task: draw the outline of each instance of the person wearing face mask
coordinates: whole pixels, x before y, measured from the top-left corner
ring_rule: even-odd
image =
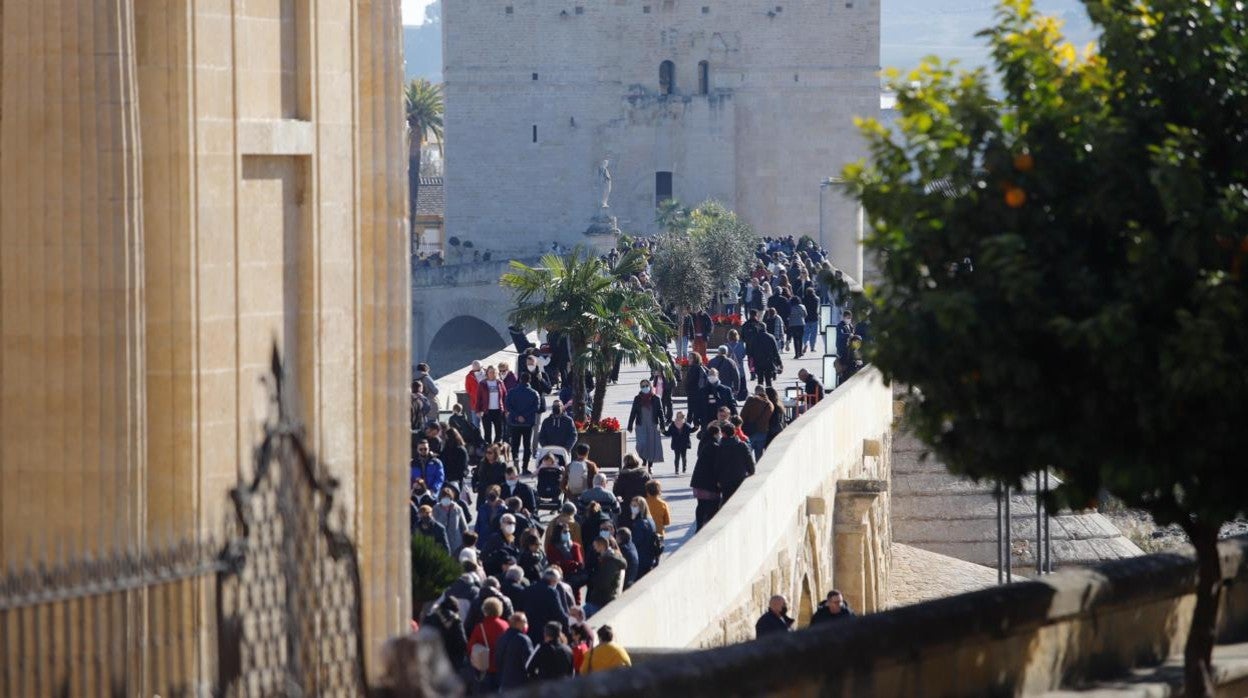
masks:
[[[647,471],[651,471],[653,463],[662,462],[664,455],[661,431],[663,420],[663,410],[660,400],[652,394],[652,387],[649,380],[641,380],[639,393],[634,397],[627,423],[627,431],[632,432],[636,425],[636,452]]]
[[[658,564],[661,553],[660,540],[654,521],[651,517],[646,497],[640,496],[633,498],[630,505],[631,519],[628,524],[628,529],[631,533],[632,542],[637,552],[638,560],[637,579],[643,577]]]
[[[630,502],[636,497],[644,497],[646,485],[651,479],[646,469],[635,453],[627,453],[622,460],[622,466],[612,488],[612,493],[622,502]],[[631,518],[630,511],[626,508],[620,512],[619,523],[625,526]]]
[[[534,428],[545,409],[545,401],[541,394],[532,388],[530,375],[522,374],[516,388],[508,390],[506,400],[506,410],[511,449],[515,458],[520,459],[519,464],[523,466],[523,472],[530,473],[529,462],[531,457]],[[523,447],[523,455],[521,459],[521,447]]]
[[[712,368],[707,370],[707,379],[708,385],[705,392],[702,415],[708,420],[714,417],[721,408],[727,408],[732,415],[737,414],[737,405],[731,389],[720,381],[718,371]]]
[[[563,574],[564,579],[572,588],[576,596],[576,601],[580,600],[580,589],[587,581],[583,549],[578,540],[580,536],[579,525],[575,535],[565,522],[557,521],[550,526],[546,548],[547,559],[551,564],[559,567]]]
[[[432,508],[432,519],[444,528],[449,550],[453,557],[458,555],[463,546],[463,534],[468,531],[468,527],[464,512],[456,501],[454,491],[449,487],[443,487],[438,502]]]
[[[508,558],[519,559],[521,552],[516,534],[517,526],[513,515],[509,513],[501,515],[499,530],[488,538],[482,550],[484,555],[483,562],[487,575],[499,578],[502,574],[503,562]]]
[[[542,365],[541,359],[538,355],[536,349],[530,349],[518,360],[517,371],[520,376],[528,375],[530,387],[544,395],[549,395],[552,390],[551,382],[548,375]]]
[[[506,479],[502,489],[502,495],[505,499],[515,497],[520,500],[522,510],[531,512],[536,510],[536,499],[533,489],[528,485],[520,480],[520,476],[515,466],[508,466],[505,471]]]
[[[795,620],[787,615],[788,611],[787,601],[783,595],[773,595],[770,600],[768,610],[759,619],[756,623],[756,638],[762,638],[769,635],[786,633],[791,631]]]
[[[598,562],[589,582],[586,602],[584,608],[587,617],[591,616],[608,603],[616,598],[622,592],[627,566],[627,562],[620,552],[613,538],[608,534],[605,538],[601,537],[594,539],[593,544]]]

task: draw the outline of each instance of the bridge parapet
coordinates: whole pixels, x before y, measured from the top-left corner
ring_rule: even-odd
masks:
[[[653,649],[716,646],[753,638],[755,622],[773,593],[785,594],[799,622],[805,622],[828,590],[845,578],[847,595],[855,610],[878,611],[888,598],[888,577],[891,536],[888,520],[889,447],[894,408],[891,391],[878,371],[868,366],[777,437],[759,462],[756,475],[748,479],[705,529],[595,616],[594,625],[610,624],[625,644]],[[839,497],[840,481],[854,481]]]

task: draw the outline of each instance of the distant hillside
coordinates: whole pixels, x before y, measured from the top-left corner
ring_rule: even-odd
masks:
[[[995,0],[882,0],[881,62],[884,67],[913,68],[923,56],[934,54],[947,59],[960,59],[966,67],[983,65],[988,61],[984,43],[974,35],[992,22]],[[423,77],[440,82],[442,41],[439,4],[430,6],[429,20],[421,26],[404,26],[407,78]],[[1035,5],[1040,11],[1064,18],[1067,37],[1080,46],[1093,40],[1094,34],[1079,0],[1036,0]]]
[[[437,22],[428,22],[419,26],[403,26],[405,58],[405,69],[407,80],[421,76],[435,82],[442,82],[442,43],[441,24]]]

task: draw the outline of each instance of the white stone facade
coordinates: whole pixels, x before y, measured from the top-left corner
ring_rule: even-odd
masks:
[[[447,233],[503,254],[522,255],[549,248],[552,241],[576,245],[599,208],[597,166],[609,156],[613,181],[610,211],[625,232],[654,232],[657,172],[672,172],[672,195],[690,205],[711,197],[725,201],[764,234],[819,233],[820,182],[866,152],[852,123],[853,117],[879,114],[879,0],[456,0],[443,9],[447,163],[445,173]],[[835,257],[852,255],[853,246],[835,244],[857,226],[857,211],[830,190],[824,196],[825,238]],[[660,64],[671,60],[675,79],[671,95],[661,94]],[[707,89],[701,94],[699,63],[707,62]]]

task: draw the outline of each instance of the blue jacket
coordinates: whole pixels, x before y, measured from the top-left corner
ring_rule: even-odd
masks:
[[[559,621],[565,633],[570,633],[568,611],[563,595],[558,587],[550,587],[545,580],[540,579],[531,584],[525,591],[523,595],[522,607],[527,616],[529,624],[529,637],[539,644],[543,636],[545,624],[550,621]]]
[[[507,416],[507,421],[510,426],[533,427],[537,426],[538,417],[545,408],[544,401],[539,393],[530,387],[518,384],[514,389],[508,391],[506,398]]]
[[[509,628],[499,639],[495,649],[498,653],[498,664],[500,688],[504,690],[521,687],[527,679],[526,665],[533,650],[533,643],[527,635],[513,628]]]
[[[568,450],[570,455],[578,438],[576,427],[572,419],[565,414],[552,415],[543,420],[538,436],[538,443],[542,446],[559,446]]]
[[[429,491],[436,495],[440,492],[445,481],[445,471],[442,462],[436,458],[431,458],[422,465],[418,459],[413,460],[411,466],[410,481],[420,478],[424,479]]]

